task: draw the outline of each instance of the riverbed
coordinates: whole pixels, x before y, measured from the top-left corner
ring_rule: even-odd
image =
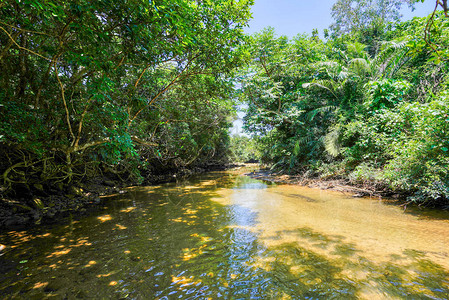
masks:
[[[370,299],[449,299],[449,212],[409,208],[404,212],[402,208],[376,198],[354,198],[344,193],[259,181],[244,175],[249,170],[242,168],[225,172],[215,172],[172,183],[148,187],[130,187],[122,194],[112,195],[105,199],[105,206],[97,213],[79,218],[75,216],[58,224],[0,233],[0,244],[6,245],[6,249],[0,252],[0,295],[7,299],[93,299]]]

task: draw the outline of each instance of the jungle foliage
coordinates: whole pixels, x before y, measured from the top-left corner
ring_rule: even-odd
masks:
[[[33,207],[33,192],[43,193],[106,175],[139,184],[152,175],[182,168],[259,158],[274,168],[293,173],[308,172],[324,177],[347,178],[355,182],[377,182],[398,191],[412,191],[412,200],[422,203],[446,204],[449,197],[449,142],[448,13],[446,0],[436,1],[436,12],[429,17],[399,23],[396,7],[424,0],[338,0],[331,11],[336,21],[321,40],[316,30],[312,35],[300,34],[291,40],[277,36],[271,27],[249,37],[242,32],[249,19],[252,0],[225,0],[205,1],[185,0],[127,1],[5,0],[0,2],[0,190],[2,197],[14,197]],[[231,137],[229,131],[233,117],[236,96],[248,107],[244,127],[254,138]]]
[[[312,174],[326,178],[348,179],[355,183],[381,184],[397,192],[405,192],[412,195],[409,199],[421,203],[440,205],[448,205],[449,193],[449,55],[449,20],[441,10],[431,17],[419,18],[404,22],[397,21],[395,14],[391,14],[391,22],[387,24],[368,18],[376,14],[366,13],[365,26],[342,26],[341,19],[336,18],[336,25],[326,35],[327,39],[321,39],[316,33],[311,36],[303,34],[289,40],[285,37],[276,35],[272,28],[268,28],[252,36],[248,47],[252,60],[240,73],[242,84],[239,97],[248,107],[244,123],[247,132],[256,136],[263,150],[262,161],[275,169],[293,173]],[[341,6],[334,6],[334,15],[341,13]],[[402,1],[389,1],[394,5]]]
[[[31,199],[30,193],[36,185],[42,191],[58,184],[68,185],[106,173],[141,183],[148,174],[184,167],[225,161],[230,128],[233,114],[232,81],[234,69],[243,63],[244,55],[239,46],[244,40],[243,29],[249,19],[251,0],[234,1],[230,0],[199,1],[189,0],[123,1],[53,0],[8,0],[0,2],[0,154],[1,194]]]
[[[259,162],[263,149],[261,149],[261,144],[257,142],[257,138],[253,137],[249,137],[244,135],[232,135],[230,141],[230,146],[229,144],[230,151],[229,155],[230,159],[234,162],[241,163],[254,163]]]

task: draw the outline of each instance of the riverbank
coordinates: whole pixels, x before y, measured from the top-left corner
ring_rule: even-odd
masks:
[[[252,178],[271,182],[294,185],[304,186],[326,190],[332,190],[352,194],[352,197],[370,197],[387,198],[393,201],[397,201],[398,204],[406,206],[408,204],[407,199],[408,194],[392,190],[386,186],[375,182],[352,182],[347,179],[324,179],[317,176],[308,176],[308,174],[291,175],[273,172],[267,169],[262,169],[245,174]]]
[[[88,213],[90,211],[98,208],[102,201],[100,196],[121,192],[121,188],[126,185],[116,180],[112,180],[108,178],[93,178],[87,181],[79,183],[75,185],[68,185],[60,184],[50,188],[41,186],[33,187],[32,191],[32,195],[28,195],[26,200],[23,196],[15,197],[5,197],[0,199],[0,229],[20,228],[31,225],[36,225],[48,223],[55,223],[72,215],[81,216]]]
[[[135,185],[135,183],[122,180],[113,176],[98,177],[91,178],[75,185],[57,184],[51,187],[47,187],[37,184],[33,186],[31,192],[24,195],[17,191],[17,197],[5,197],[0,198],[0,230],[11,229],[17,229],[32,225],[48,224],[61,222],[68,218],[83,216],[102,207],[102,197],[108,195],[118,193],[125,193],[124,188],[131,185]],[[198,174],[213,171],[224,170],[238,166],[234,164],[227,165],[210,165],[192,168],[182,168],[157,174],[151,174],[146,177],[141,185],[146,186],[172,182]]]

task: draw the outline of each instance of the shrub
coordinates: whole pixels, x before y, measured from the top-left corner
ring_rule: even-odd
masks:
[[[404,116],[409,127],[407,130],[403,131],[401,137],[392,142],[390,149],[392,158],[386,166],[383,175],[390,183],[393,188],[410,189],[415,191],[415,196],[410,200],[419,201],[426,201],[430,199],[437,203],[441,204],[449,199],[449,178],[448,174],[449,158],[449,98],[448,93],[442,95],[439,99],[433,100],[425,104],[417,103],[405,104],[400,107],[400,111]]]

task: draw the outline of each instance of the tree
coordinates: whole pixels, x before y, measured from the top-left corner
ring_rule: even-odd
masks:
[[[181,122],[166,111],[169,105],[179,109],[190,99],[200,99],[205,107],[228,106],[227,101],[221,101],[230,90],[223,87],[228,85],[232,70],[242,62],[242,53],[235,51],[244,40],[243,29],[250,15],[251,0],[229,1],[160,0],[156,1],[89,1],[85,0],[23,1],[7,0],[0,4],[0,104],[1,153],[4,189],[12,191],[18,183],[30,187],[37,181],[67,183],[82,178],[104,164],[120,168],[130,160],[139,161],[139,150],[149,154],[157,146],[167,144],[157,135],[164,126],[180,127]],[[190,119],[201,110],[213,114],[220,112],[219,118],[226,118],[227,110],[213,110],[199,108],[187,111],[190,115],[182,117]],[[206,147],[190,148],[196,155],[185,155],[186,162],[198,157]],[[187,89],[197,92],[188,99],[182,97]],[[228,122],[218,122],[217,127],[226,127]],[[168,149],[157,149],[156,156]],[[210,92],[206,96],[199,85]],[[192,89],[188,82],[198,85]],[[212,85],[223,88],[210,89]],[[166,157],[178,157],[171,154]]]
[[[417,0],[338,0],[332,7],[331,14],[335,22],[330,27],[334,37],[340,36],[346,34],[356,35],[361,43],[366,44],[371,55],[375,55],[379,49],[379,41],[384,39],[383,35],[387,30],[391,29],[392,24],[399,22],[401,17],[400,10],[403,5],[408,4],[412,9]]]
[[[407,4],[411,7],[415,1],[393,0],[338,0],[332,7],[331,14],[335,21],[335,23],[331,25],[331,29],[335,32],[333,33],[337,35],[370,29],[383,29],[388,22],[399,22],[401,15],[399,11],[403,4]]]
[[[262,151],[261,161],[278,170],[306,175],[314,174],[326,178],[343,178],[359,183],[370,183],[408,192],[411,200],[429,204],[446,205],[449,193],[447,165],[449,156],[448,115],[447,106],[449,81],[447,60],[439,59],[423,38],[428,18],[415,18],[409,21],[397,23],[382,35],[385,40],[377,40],[377,52],[370,53],[368,45],[362,43],[356,34],[328,37],[325,42],[313,37],[299,35],[291,41],[277,37],[270,28],[252,36],[249,47],[252,58],[250,65],[244,69],[240,99],[248,104],[247,114],[244,118],[244,128],[253,135]],[[448,20],[440,13],[435,15],[432,41],[442,49],[448,46]]]

